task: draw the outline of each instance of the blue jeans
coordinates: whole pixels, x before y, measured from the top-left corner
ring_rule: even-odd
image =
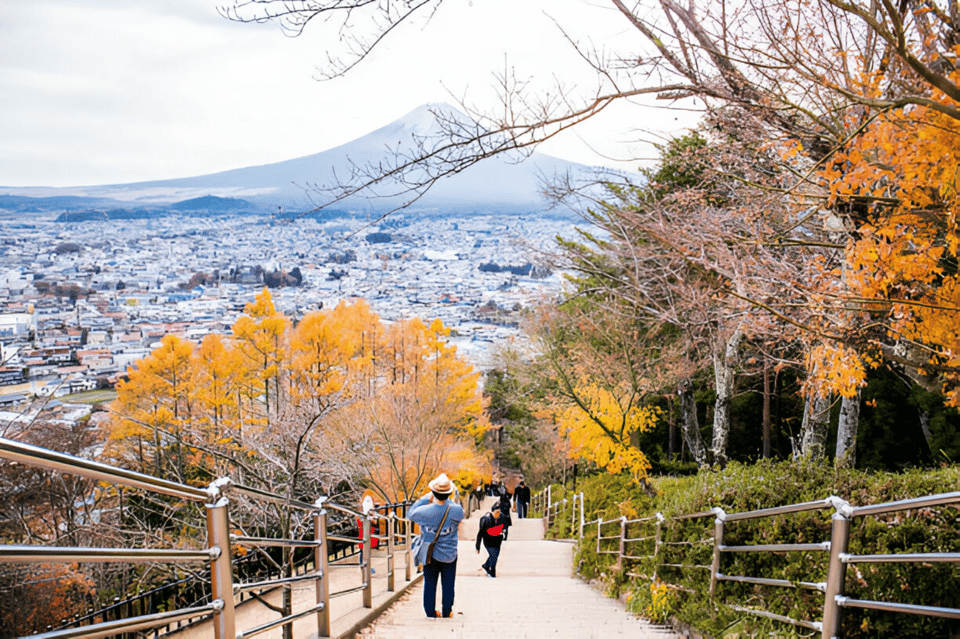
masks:
[[[522,502],[518,501],[516,504],[516,511],[519,519],[526,518],[528,511],[529,502]]]
[[[483,566],[491,576],[496,576],[496,567],[501,548],[492,546],[485,546],[489,558],[484,562]]]
[[[427,617],[436,617],[436,594],[438,578],[441,584],[442,596],[442,604],[441,615],[446,616],[451,614],[454,602],[457,560],[450,562],[436,562],[423,565],[423,572],[424,588],[423,601],[424,609]]]

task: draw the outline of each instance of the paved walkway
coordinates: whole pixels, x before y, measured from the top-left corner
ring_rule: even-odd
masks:
[[[331,636],[343,639],[431,639],[438,636],[447,639],[540,639],[604,639],[622,637],[641,639],[670,639],[680,636],[667,629],[656,627],[626,611],[620,602],[607,598],[572,574],[573,542],[543,540],[542,519],[515,520],[499,559],[496,580],[487,576],[480,566],[487,557],[484,549],[477,555],[474,545],[480,516],[489,509],[483,508],[461,524],[456,595],[453,619],[427,619],[422,608],[422,577],[413,570],[413,581],[405,582],[405,555],[398,555],[396,562],[396,592],[386,591],[386,558],[374,552],[373,608],[363,608],[361,592],[334,598],[331,603]],[[278,614],[253,601],[237,607],[237,631],[246,631],[277,618]],[[360,568],[352,566],[331,570],[331,592],[359,585]],[[294,622],[294,638],[317,639],[316,615]],[[173,639],[209,639],[213,633],[208,622],[173,634]],[[315,603],[313,587],[300,586],[294,589],[294,610],[301,610]],[[280,628],[255,635],[268,639],[283,639]],[[272,601],[279,602],[279,591],[267,597]]]
[[[542,519],[515,520],[502,549],[495,579],[487,576],[480,566],[486,558],[486,550],[476,553],[475,540],[479,517],[485,510],[461,524],[456,594],[453,619],[431,619],[426,617],[422,605],[423,583],[416,584],[371,625],[359,634],[364,639],[452,638],[465,639],[534,639],[545,638],[568,639],[604,639],[620,637],[669,639],[678,636],[670,630],[656,627],[626,611],[620,602],[606,597],[572,574],[573,542],[543,540]]]

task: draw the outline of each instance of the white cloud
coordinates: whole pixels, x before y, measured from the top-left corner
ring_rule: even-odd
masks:
[[[568,87],[589,88],[590,72],[543,13],[545,7],[577,38],[593,36],[598,43],[633,36],[611,10],[575,0],[523,1],[444,2],[428,24],[412,24],[399,31],[345,79],[314,82],[315,66],[326,59],[324,30],[310,27],[301,38],[286,38],[275,25],[242,25],[222,19],[208,0],[84,0],[35,0],[0,3],[0,186],[102,184],[181,177],[285,160],[315,153],[357,138],[427,102],[452,102],[462,96],[481,107],[495,107],[493,73],[513,65],[519,76],[544,89],[553,86],[555,72],[568,78]],[[585,163],[606,163],[589,148],[620,159],[650,152],[620,143],[634,136],[635,122],[652,122],[650,111],[624,105],[584,129],[587,144],[571,134],[541,150]],[[673,126],[675,114],[662,114],[664,126]]]

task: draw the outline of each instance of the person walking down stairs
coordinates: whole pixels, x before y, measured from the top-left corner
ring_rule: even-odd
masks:
[[[490,512],[484,515],[479,522],[479,529],[476,540],[476,550],[479,555],[481,543],[485,546],[488,556],[482,567],[489,576],[495,578],[497,562],[499,557],[502,542],[505,538],[505,519],[501,511],[502,507],[500,501],[495,501]]]
[[[528,510],[531,497],[530,488],[526,485],[524,480],[522,478],[514,491],[514,506],[518,519],[523,519],[527,517]]]

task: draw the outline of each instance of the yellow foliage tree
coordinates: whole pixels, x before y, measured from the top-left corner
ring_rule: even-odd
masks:
[[[242,441],[242,420],[240,392],[238,388],[245,373],[241,353],[221,334],[208,334],[194,351],[192,364],[195,371],[195,384],[193,390],[194,404],[198,410],[197,425],[200,440],[231,452],[238,452]],[[229,474],[228,456],[215,455],[210,458],[211,475],[218,476]]]
[[[159,347],[128,371],[128,380],[118,382],[115,426],[111,432],[111,440],[137,440],[136,455],[139,468],[148,470],[148,461],[152,456],[152,473],[160,475],[170,470],[178,480],[183,480],[185,460],[182,443],[186,423],[193,417],[191,397],[194,373],[191,363],[194,347],[192,343],[172,334],[164,337]],[[167,448],[173,451],[174,463],[170,468],[164,462],[164,452]],[[153,444],[151,452],[144,448],[144,439]]]
[[[246,368],[248,385],[247,396],[263,405],[263,420],[273,411],[279,410],[280,402],[280,367],[287,354],[287,341],[289,322],[274,306],[268,289],[264,288],[254,301],[245,307],[245,313],[233,325],[233,337],[240,351],[247,360]]]
[[[918,382],[945,393],[949,404],[960,407],[960,276],[957,265],[960,231],[958,227],[960,168],[960,121],[957,117],[957,102],[938,90],[933,90],[929,104],[881,111],[820,173],[834,206],[851,209],[857,228],[846,247],[848,297],[843,300],[849,307],[858,309],[864,326],[882,326],[884,333],[867,333],[868,347],[880,352],[889,360],[905,367]],[[848,356],[823,369],[835,377],[839,371],[856,372]],[[951,82],[960,82],[960,71],[950,74]],[[866,363],[876,365],[869,355]]]
[[[332,309],[308,314],[294,327],[274,306],[266,288],[235,323],[232,338],[209,334],[198,347],[172,336],[130,373],[130,381],[120,384],[112,437],[135,444],[126,449],[144,451],[143,440],[150,434],[156,452],[173,445],[181,465],[193,464],[193,476],[207,480],[221,474],[299,499],[311,499],[325,481],[355,480],[378,491],[386,499],[415,497],[432,474],[442,469],[471,482],[489,471],[489,460],[478,453],[476,445],[488,428],[479,383],[480,374],[449,344],[449,330],[438,320],[428,325],[417,319],[384,324],[364,301],[342,302]],[[155,471],[162,472],[157,453]]]
[[[610,473],[630,472],[637,482],[646,479],[650,464],[643,452],[635,445],[635,436],[653,429],[660,414],[659,408],[648,406],[638,406],[635,402],[637,394],[624,383],[612,388],[604,388],[584,378],[577,382],[554,415],[561,432],[568,438],[570,457],[592,461]]]
[[[468,362],[456,354],[456,348],[447,342],[448,331],[438,319],[428,326],[417,318],[393,323],[385,329],[376,360],[376,392],[353,410],[345,412],[338,419],[342,440],[348,443],[348,454],[358,458],[365,482],[388,500],[415,498],[420,494],[431,477],[442,469],[450,475],[489,473],[489,461],[477,453],[475,443],[487,428],[479,386],[479,375]]]

